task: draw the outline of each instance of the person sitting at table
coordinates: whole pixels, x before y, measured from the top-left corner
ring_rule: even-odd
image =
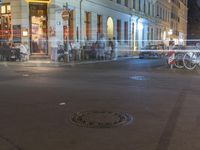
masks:
[[[8,61],[10,59],[11,49],[9,45],[7,44],[9,43],[3,42],[2,48],[3,50],[3,59],[6,59]]]

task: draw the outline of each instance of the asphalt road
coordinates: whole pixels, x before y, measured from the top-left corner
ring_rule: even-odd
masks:
[[[146,60],[130,59],[121,61],[81,65],[60,66],[50,65],[38,65],[7,63],[0,62],[0,150],[200,150],[200,145],[199,141],[200,135],[200,101],[199,96],[200,82],[199,71],[192,72],[184,70],[169,70],[166,66],[163,60]],[[133,116],[133,121],[127,125],[111,128],[89,128],[78,126],[70,122],[70,117],[74,112],[95,111],[127,112]]]

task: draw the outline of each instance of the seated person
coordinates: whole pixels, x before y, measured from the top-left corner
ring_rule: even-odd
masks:
[[[28,60],[29,56],[29,54],[28,50],[24,45],[20,43],[21,44],[15,45],[17,46],[15,47],[20,49],[20,54],[21,58],[26,59],[24,60]]]

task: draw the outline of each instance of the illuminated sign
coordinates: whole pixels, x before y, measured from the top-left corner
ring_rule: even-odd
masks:
[[[52,1],[50,0],[26,0],[27,2],[31,2],[44,3],[50,3]]]

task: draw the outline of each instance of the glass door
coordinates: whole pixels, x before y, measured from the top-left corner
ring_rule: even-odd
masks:
[[[48,19],[47,16],[47,4],[39,3],[30,3],[30,23],[30,33],[31,31],[30,37],[31,53],[40,54],[47,54],[48,52],[48,38],[47,33],[48,29],[47,24]]]

